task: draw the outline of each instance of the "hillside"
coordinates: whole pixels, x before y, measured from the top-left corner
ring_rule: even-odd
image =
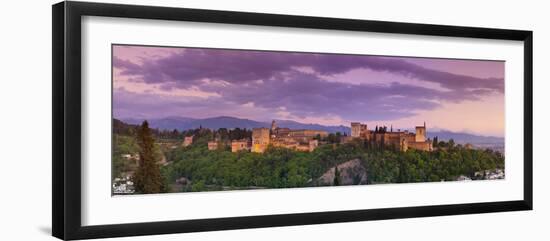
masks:
[[[200,127],[212,129],[226,128],[231,129],[236,127],[249,129],[263,127],[270,128],[271,122],[264,122],[247,119],[225,116],[216,117],[200,119],[181,117],[171,117],[148,120],[151,127],[160,130],[171,130],[176,129],[181,131],[186,130],[199,128]],[[453,139],[458,144],[464,144],[468,143],[481,146],[504,146],[504,138],[500,137],[483,136],[479,135],[441,130],[432,131],[428,130],[427,133],[428,137],[433,139],[436,135],[441,140],[448,140]],[[351,131],[349,126],[328,126],[317,124],[309,124],[288,120],[276,120],[278,127],[284,127],[292,129],[308,129],[323,130],[332,133],[340,132],[349,134]],[[126,123],[134,125],[142,124],[143,119],[130,118],[121,120]]]

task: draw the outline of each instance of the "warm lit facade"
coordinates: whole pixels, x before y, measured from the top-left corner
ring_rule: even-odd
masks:
[[[277,127],[275,121],[273,121],[271,131],[271,139],[270,141],[273,146],[286,148],[309,152],[313,151],[319,144],[318,137],[323,138],[327,137],[329,134],[327,131],[319,130],[302,129],[294,130],[287,128],[281,128]]]
[[[279,128],[274,120],[269,128],[253,128],[252,133],[252,140],[248,139],[234,140],[231,141],[231,148],[232,152],[236,152],[244,150],[248,150],[252,152],[261,153],[265,152],[269,145],[276,147],[280,147],[310,152],[316,149],[319,145],[318,137],[324,138],[328,136],[328,132],[320,130],[312,130],[304,129],[294,130],[287,128]],[[208,150],[215,150],[219,148],[220,143],[212,141],[208,143]]]
[[[377,128],[373,131],[367,129],[364,124],[353,122],[351,126],[352,133],[351,138],[359,138],[386,146],[393,146],[402,151],[406,151],[409,149],[413,149],[427,151],[432,151],[433,149],[431,140],[427,138],[426,129],[426,125],[415,127],[416,133],[412,133],[406,130],[404,131],[398,130],[394,132],[392,127],[388,132],[387,128]]]
[[[272,131],[272,137],[282,137],[289,136],[291,129],[287,128],[277,128],[273,130]]]
[[[366,124],[362,124],[357,122],[352,122],[351,125],[351,137],[360,137],[361,135],[361,133],[366,134],[368,131],[367,125]]]
[[[208,150],[216,150],[218,149],[220,145],[218,141],[209,141],[208,144]]]
[[[279,128],[274,120],[269,128],[253,128],[251,141],[250,139],[231,140],[231,152],[248,151],[259,153],[265,152],[268,146],[281,147],[299,151],[312,152],[320,145],[327,142],[325,138],[329,136],[328,131],[304,129],[294,130],[287,128]],[[433,149],[431,140],[426,137],[426,125],[415,127],[416,133],[409,132],[408,130],[400,131],[402,130],[393,131],[393,128],[377,127],[373,130],[369,130],[366,124],[362,124],[354,121],[351,125],[351,136],[341,136],[339,140],[342,143],[347,143],[355,139],[361,139],[378,145],[391,146],[402,151],[406,151],[412,149],[427,151],[432,151]],[[210,141],[208,144],[208,150],[217,150],[223,145],[229,145],[229,143],[222,144],[220,141]]]
[[[231,143],[231,151],[233,152],[237,152],[245,150],[248,151],[250,150],[250,144],[252,144],[248,141],[250,140],[244,139],[240,140],[233,140]]]
[[[268,128],[254,128],[252,134],[252,145],[251,150],[252,152],[263,153],[267,148],[270,143],[270,129]]]
[[[415,142],[425,142],[426,140],[426,132],[425,123],[424,126],[418,126],[414,129],[416,129]]]
[[[317,130],[291,130],[288,134],[290,137],[301,138],[305,137],[312,138],[317,136],[324,137],[328,136],[329,133],[327,131]]]
[[[309,148],[308,151],[311,152],[315,150],[318,146],[319,145],[319,141],[314,139],[315,140],[310,140],[308,144],[309,144]]]

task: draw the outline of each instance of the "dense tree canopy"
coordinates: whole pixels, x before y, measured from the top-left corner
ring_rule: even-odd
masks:
[[[328,144],[321,145],[312,152],[301,152],[284,148],[270,147],[262,154],[245,151],[232,153],[227,146],[214,151],[209,151],[206,143],[216,137],[222,140],[231,140],[245,138],[250,138],[251,132],[247,130],[220,130],[196,129],[178,133],[183,136],[194,136],[193,143],[185,148],[180,145],[175,148],[164,149],[163,154],[169,164],[160,168],[162,181],[139,182],[141,192],[146,192],[160,190],[162,185],[173,185],[180,177],[190,181],[175,191],[191,191],[266,188],[306,187],[320,185],[316,180],[328,170],[336,169],[336,165],[358,158],[367,171],[367,184],[445,181],[451,181],[462,175],[475,179],[475,173],[484,170],[504,169],[504,158],[501,153],[490,150],[468,149],[456,144],[452,140],[448,142],[439,141],[437,149],[431,152],[411,150],[403,152],[390,148],[385,148],[358,140],[343,144],[335,142],[336,134],[327,137]],[[151,167],[149,160],[153,139],[142,126],[136,136],[145,164]],[[141,175],[149,175],[157,178],[156,169],[152,168],[154,174],[142,174],[136,171],[136,180],[143,180]],[[123,144],[128,145],[131,136],[117,136],[127,141],[123,143],[115,142],[115,145]],[[122,145],[114,148],[117,153],[126,146]],[[333,185],[341,183],[335,178]],[[148,189],[151,185],[155,188]],[[384,131],[383,127],[378,131]]]

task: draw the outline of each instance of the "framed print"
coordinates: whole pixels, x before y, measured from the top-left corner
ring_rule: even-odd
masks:
[[[53,6],[53,235],[63,240],[329,223],[524,210],[532,210],[532,31],[527,31],[283,15],[65,1]]]

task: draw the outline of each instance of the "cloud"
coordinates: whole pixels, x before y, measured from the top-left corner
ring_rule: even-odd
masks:
[[[143,80],[148,83],[169,82],[175,81],[181,82],[183,87],[187,84],[195,84],[202,79],[224,80],[233,83],[241,83],[272,78],[297,67],[308,68],[321,75],[332,75],[344,73],[354,69],[362,68],[377,71],[389,72],[429,82],[437,83],[446,88],[457,90],[468,88],[479,88],[503,92],[504,88],[504,82],[502,78],[480,78],[430,69],[408,62],[401,58],[393,58],[374,56],[296,53],[257,51],[225,50],[210,49],[188,49],[159,59],[147,60],[141,65],[134,64],[128,61],[121,60],[115,57],[115,67],[124,69],[123,74],[143,76]]]
[[[270,109],[276,109],[282,107],[291,114],[298,117],[313,116],[320,116],[330,114],[340,116],[346,119],[376,119],[389,119],[412,115],[416,109],[433,109],[439,105],[432,99],[443,98],[438,91],[416,86],[403,85],[398,83],[393,83],[387,86],[375,85],[350,85],[325,81],[313,75],[294,72],[287,82],[274,79],[259,84],[253,83],[245,85],[233,85],[226,88],[223,95],[226,100],[236,103],[245,103],[252,102],[257,106]],[[430,98],[424,98],[427,94]]]
[[[158,114],[161,110],[182,112],[201,109],[207,112],[228,112],[224,108],[232,109],[236,106],[248,106],[257,110],[270,110],[261,115],[275,115],[283,106],[287,114],[302,118],[318,116],[336,116],[348,120],[388,120],[412,116],[419,110],[431,110],[441,106],[442,102],[458,103],[468,100],[477,100],[482,97],[496,93],[501,95],[504,90],[504,82],[502,78],[485,78],[456,74],[424,67],[401,58],[370,56],[249,51],[206,49],[187,49],[159,58],[142,60],[140,65],[117,56],[113,56],[113,66],[118,69],[121,76],[130,76],[144,83],[160,85],[163,90],[178,89],[195,89],[217,94],[215,98],[186,101],[151,96],[134,101],[128,93],[115,93],[115,101],[120,98],[129,101],[117,104],[114,108],[133,109],[138,105],[143,107],[143,114],[147,109]],[[384,85],[374,84],[353,84],[342,82],[327,81],[323,76],[341,76],[345,78],[344,74],[357,69],[367,69],[376,72],[385,72],[422,82],[440,85],[446,91],[416,84],[406,84],[402,82],[390,82]]]

